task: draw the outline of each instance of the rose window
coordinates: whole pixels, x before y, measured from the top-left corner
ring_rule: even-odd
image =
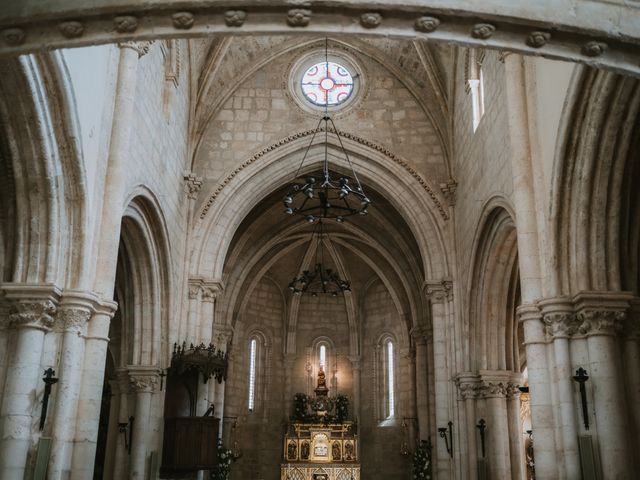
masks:
[[[350,96],[353,90],[354,82],[351,73],[343,66],[335,62],[325,61],[314,65],[307,69],[302,78],[301,83],[301,87],[305,97],[311,102],[316,105],[323,106],[336,106],[346,101]]]

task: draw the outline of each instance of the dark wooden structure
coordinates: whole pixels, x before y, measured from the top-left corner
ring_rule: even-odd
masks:
[[[176,477],[199,470],[210,470],[215,468],[217,464],[217,449],[219,425],[220,419],[208,416],[210,417],[179,417],[165,418],[164,438],[161,473],[161,478]]]

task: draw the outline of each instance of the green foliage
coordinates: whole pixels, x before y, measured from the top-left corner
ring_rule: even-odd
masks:
[[[231,450],[224,447],[221,440],[219,440],[217,445],[218,465],[211,473],[210,480],[228,480],[230,475],[231,465],[233,458]]]
[[[413,456],[413,480],[432,480],[432,463],[431,459],[432,451],[432,447],[429,440],[425,441],[423,439],[419,444]]]

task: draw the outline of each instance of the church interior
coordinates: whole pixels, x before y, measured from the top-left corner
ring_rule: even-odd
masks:
[[[640,468],[640,9],[634,2],[559,0],[549,9],[519,1],[492,0],[481,6],[455,0],[432,2],[290,2],[221,1],[185,2],[118,0],[25,2],[9,0],[0,15],[0,480],[96,480],[145,479],[288,480],[634,479]]]

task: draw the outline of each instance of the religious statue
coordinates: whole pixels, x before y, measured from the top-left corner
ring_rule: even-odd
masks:
[[[317,388],[326,388],[326,377],[322,366],[321,366],[318,373]]]
[[[287,458],[290,460],[296,460],[297,458],[297,445],[293,442],[289,442],[288,447],[287,454]]]
[[[344,458],[349,461],[353,460],[353,449],[354,451],[353,443],[349,442],[345,442],[345,454]]]
[[[301,460],[309,460],[310,446],[308,441],[304,441],[301,445]]]
[[[338,441],[334,441],[332,445],[332,460],[337,461],[341,460],[341,453],[340,444]]]

